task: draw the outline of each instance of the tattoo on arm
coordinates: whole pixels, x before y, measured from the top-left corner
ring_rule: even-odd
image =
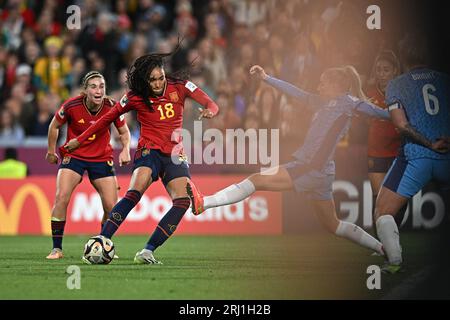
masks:
[[[428,140],[428,139],[418,132],[417,132],[415,128],[408,123],[406,126],[401,129],[400,128],[400,133],[404,136],[412,140],[413,142],[431,149],[432,143],[432,142]]]

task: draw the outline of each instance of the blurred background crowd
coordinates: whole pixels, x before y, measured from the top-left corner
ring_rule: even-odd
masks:
[[[220,115],[210,121],[204,121],[203,128],[213,127],[221,130],[237,128],[280,129],[282,159],[302,143],[312,116],[296,101],[283,95],[251,77],[248,72],[251,65],[260,64],[270,74],[293,83],[307,90],[315,91],[321,72],[329,67],[350,64],[356,67],[366,84],[371,82],[373,60],[381,49],[395,49],[401,33],[401,21],[393,18],[395,10],[387,12],[383,17],[383,30],[369,30],[366,26],[368,1],[308,0],[126,0],[105,1],[85,0],[75,1],[55,0],[0,0],[0,145],[29,146],[36,145],[45,146],[48,126],[55,112],[66,98],[80,94],[80,79],[90,70],[100,71],[105,76],[108,95],[118,100],[127,91],[125,83],[127,67],[138,57],[149,52],[171,52],[177,44],[179,38],[183,39],[181,48],[165,67],[168,74],[191,65],[190,78],[214,99],[221,109]],[[366,145],[365,121],[356,121],[345,143]],[[81,29],[68,30],[66,24],[69,15],[65,10],[73,3],[81,8]],[[198,111],[191,101],[185,107],[185,128],[191,130]],[[135,143],[139,128],[134,115],[130,113],[127,120]],[[399,25],[395,29],[388,26],[394,21]]]

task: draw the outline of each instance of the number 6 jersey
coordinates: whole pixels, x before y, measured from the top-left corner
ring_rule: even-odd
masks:
[[[420,133],[432,142],[443,136],[450,137],[450,79],[448,75],[425,68],[416,68],[390,81],[386,90],[386,103],[390,111],[399,108],[403,109],[410,124]],[[400,150],[399,155],[403,153],[408,160],[420,158],[445,159],[450,159],[450,153],[440,154],[423,146],[417,144],[407,139],[403,139],[402,149]]]

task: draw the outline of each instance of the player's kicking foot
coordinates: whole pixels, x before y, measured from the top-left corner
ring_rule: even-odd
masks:
[[[136,253],[134,260],[134,263],[137,264],[162,264],[162,263],[154,258],[153,253],[151,250],[146,249],[142,249],[141,251]]]
[[[401,265],[389,264],[391,263],[387,262],[381,267],[381,272],[387,274],[395,274],[404,271]]]
[[[62,250],[58,248],[54,248],[46,258],[47,259],[52,260],[61,259],[63,258],[63,254]]]
[[[114,259],[119,259],[119,256],[115,254],[113,258]]]
[[[189,197],[191,201],[192,212],[195,216],[200,214],[204,211],[204,197],[199,191],[194,184],[190,181],[187,182],[186,190]]]

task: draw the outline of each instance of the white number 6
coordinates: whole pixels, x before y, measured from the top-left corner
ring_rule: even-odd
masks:
[[[436,90],[436,88],[431,84],[427,84],[423,86],[422,90],[426,111],[431,115],[436,115],[439,111],[439,102],[436,96],[432,95],[430,92],[430,90],[433,94]],[[432,104],[430,102],[431,100]]]

